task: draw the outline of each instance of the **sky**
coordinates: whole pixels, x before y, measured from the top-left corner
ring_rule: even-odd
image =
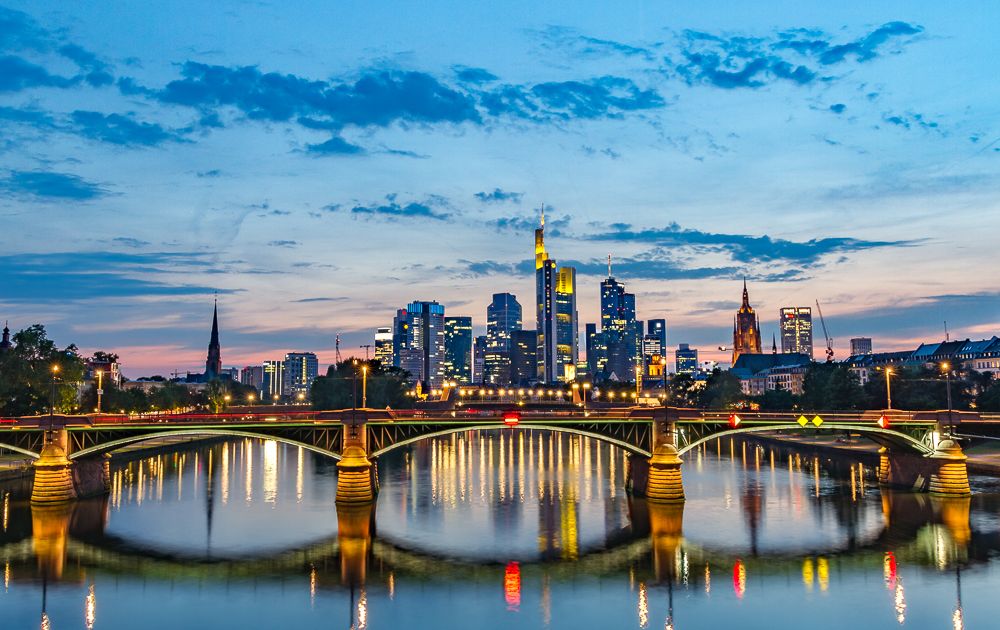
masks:
[[[41,322],[59,344],[119,353],[127,377],[203,370],[214,294],[218,294],[224,365],[241,366],[307,349],[330,363],[337,333],[345,355],[354,354],[410,300],[439,300],[449,315],[471,316],[481,332],[492,292],[512,292],[524,306],[527,329],[534,324],[533,230],[545,206],[548,251],[558,263],[577,266],[580,324],[599,319],[599,285],[612,255],[615,277],[636,294],[640,319],[667,318],[669,347],[689,342],[707,359],[724,359],[745,275],[767,347],[781,306],[822,306],[835,352],[844,358],[851,337],[871,336],[878,352],[944,339],[945,320],[952,338],[987,338],[1000,332],[1000,276],[994,255],[1000,228],[1000,83],[996,79],[1000,7],[991,2],[619,2],[182,2],[0,2],[0,315],[15,330]]]

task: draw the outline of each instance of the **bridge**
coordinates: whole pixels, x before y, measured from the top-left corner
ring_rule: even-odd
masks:
[[[684,455],[705,443],[725,437],[768,432],[835,432],[860,434],[880,445],[879,481],[883,484],[960,497],[970,494],[964,455],[950,433],[983,421],[979,415],[967,412],[831,411],[769,413],[657,407],[583,407],[561,404],[520,406],[493,402],[406,410],[353,409],[332,411],[309,411],[302,408],[236,409],[220,414],[144,414],[140,416],[48,416],[0,420],[0,447],[24,455],[34,462],[33,503],[55,503],[105,493],[110,486],[108,458],[115,450],[159,438],[248,438],[269,439],[301,447],[338,461],[338,503],[371,503],[378,491],[377,459],[383,455],[420,440],[462,432],[492,430],[542,430],[590,437],[621,447],[631,455],[626,489],[653,502],[667,503],[684,501],[681,467]]]

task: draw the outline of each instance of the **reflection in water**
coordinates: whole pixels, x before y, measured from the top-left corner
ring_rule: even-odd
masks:
[[[102,627],[112,627],[123,596],[166,607],[180,625],[316,625],[321,619],[349,617],[352,628],[506,626],[609,627],[694,626],[703,615],[740,623],[740,601],[771,606],[776,620],[808,613],[809,598],[871,598],[885,617],[869,620],[874,627],[926,618],[961,629],[967,616],[999,608],[973,588],[963,603],[961,567],[992,562],[1000,534],[970,525],[971,512],[994,513],[1000,501],[993,494],[958,500],[877,491],[869,467],[744,443],[714,444],[688,455],[685,473],[689,502],[681,505],[651,505],[623,494],[627,460],[621,450],[589,439],[520,430],[492,434],[463,434],[424,442],[379,462],[384,489],[376,506],[335,507],[333,467],[298,448],[247,440],[113,463],[112,492],[104,501],[83,501],[56,509],[33,507],[11,495],[5,515],[0,557],[4,564],[3,615],[24,613],[16,627],[39,626],[39,603],[59,628],[79,623],[81,601],[87,629],[96,627],[96,591],[102,592]],[[456,600],[483,612],[485,621],[444,614]],[[210,600],[227,617],[193,618]],[[246,615],[227,605],[233,595],[248,603]],[[44,599],[51,584],[75,596]],[[873,578],[883,578],[886,590],[857,588]],[[712,571],[733,587],[712,590]],[[817,618],[810,625],[833,628],[841,624]],[[968,572],[967,581],[984,580],[983,572]],[[946,590],[955,597],[930,597],[927,593]],[[230,491],[246,500],[228,501]]]

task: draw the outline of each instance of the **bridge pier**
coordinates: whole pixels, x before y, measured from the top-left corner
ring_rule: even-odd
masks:
[[[955,497],[971,496],[966,463],[967,458],[958,444],[950,439],[940,441],[934,452],[925,456],[908,453],[894,452],[884,447],[879,450],[879,462],[878,481],[882,485],[917,491],[927,491],[935,495]]]
[[[61,503],[81,498],[104,495],[109,492],[111,485],[109,455],[75,461],[68,458],[67,451],[68,437],[65,429],[46,431],[41,455],[33,462],[34,474],[31,498],[33,504],[48,504]]]
[[[683,503],[685,499],[680,468],[682,464],[675,445],[667,443],[661,443],[648,460],[638,457],[630,458],[627,485],[628,490],[638,496],[645,496],[649,503]]]

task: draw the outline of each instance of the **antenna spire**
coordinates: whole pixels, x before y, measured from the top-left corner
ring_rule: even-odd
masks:
[[[608,255],[608,277],[611,278],[612,276],[612,257],[610,253]]]
[[[540,224],[542,228],[544,228],[545,222],[545,209],[544,202],[541,206],[540,211]]]

